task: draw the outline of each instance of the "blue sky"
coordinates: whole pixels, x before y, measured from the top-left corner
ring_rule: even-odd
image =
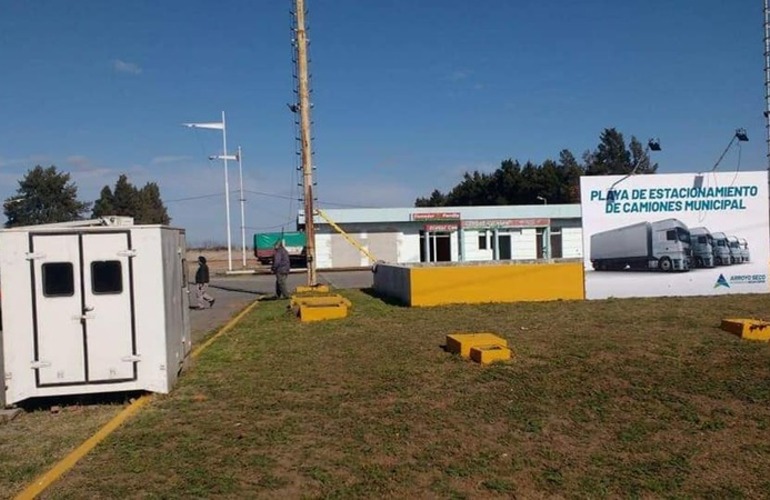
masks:
[[[541,162],[567,147],[577,156],[596,146],[601,129],[612,126],[643,141],[659,136],[663,150],[654,157],[663,173],[710,169],[738,127],[746,127],[751,141],[727,154],[722,169],[766,169],[762,2],[630,0],[621,2],[605,0],[481,0],[308,0],[311,42],[316,193],[321,206],[411,206],[416,197],[453,187],[466,170],[492,171],[506,158]],[[293,116],[285,105],[294,100],[289,27],[291,0],[161,1],[106,2],[102,1],[0,0],[0,197],[13,196],[19,180],[30,167],[52,164],[72,174],[82,200],[95,200],[101,188],[125,172],[134,184],[157,181],[175,224],[187,229],[190,242],[225,241],[223,167],[206,159],[222,152],[221,133],[182,128],[182,121],[217,121],[223,109],[227,114],[229,150],[243,146],[247,233],[293,227],[297,203]],[[240,242],[238,195],[231,195],[233,242]],[[230,189],[238,188],[238,165],[230,163]]]

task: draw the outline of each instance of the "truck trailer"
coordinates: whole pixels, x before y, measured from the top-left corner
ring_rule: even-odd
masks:
[[[690,232],[692,255],[692,263],[694,267],[706,268],[710,268],[714,267],[714,258],[713,239],[711,234],[707,228],[703,227],[691,228]]]
[[[659,270],[665,272],[690,270],[691,264],[690,232],[686,225],[677,219],[666,219],[660,221],[639,223],[609,230],[591,235],[590,259],[593,267],[596,271],[615,270]]]
[[[284,245],[288,252],[293,265],[304,265],[306,258],[305,246],[306,242],[305,233],[301,232],[277,232],[273,233],[259,233],[254,235],[254,252],[255,256],[260,263],[264,265],[269,265],[272,263],[275,251],[275,245],[279,240],[283,240]]]

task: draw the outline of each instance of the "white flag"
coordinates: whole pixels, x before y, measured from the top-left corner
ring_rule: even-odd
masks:
[[[224,130],[224,123],[218,122],[209,122],[207,123],[185,123],[182,125],[192,128],[212,129],[217,130]]]

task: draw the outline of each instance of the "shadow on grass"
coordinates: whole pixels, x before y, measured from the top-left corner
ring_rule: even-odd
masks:
[[[408,308],[408,305],[395,298],[378,294],[374,288],[369,287],[360,289],[360,291],[373,298],[379,300],[384,303],[391,306],[396,306],[404,308]]]
[[[20,402],[16,406],[27,412],[44,410],[47,411],[54,411],[58,408],[77,406],[110,405],[121,405],[126,404],[137,398],[147,393],[143,391],[123,391],[121,392],[103,393],[79,395],[57,396],[38,397]]]

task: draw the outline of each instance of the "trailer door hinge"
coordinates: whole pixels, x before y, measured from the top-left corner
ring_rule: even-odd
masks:
[[[134,257],[137,255],[137,251],[133,249],[129,249],[131,250],[118,251],[117,255],[123,257],[130,257],[128,258]]]
[[[138,355],[129,355],[121,358],[121,361],[128,362],[137,362],[141,361],[141,357]]]
[[[25,259],[27,260],[31,260],[45,258],[46,256],[45,254],[37,252],[26,252],[25,255]]]
[[[33,369],[37,369],[49,367],[51,366],[51,363],[46,361],[33,361],[29,366]]]

